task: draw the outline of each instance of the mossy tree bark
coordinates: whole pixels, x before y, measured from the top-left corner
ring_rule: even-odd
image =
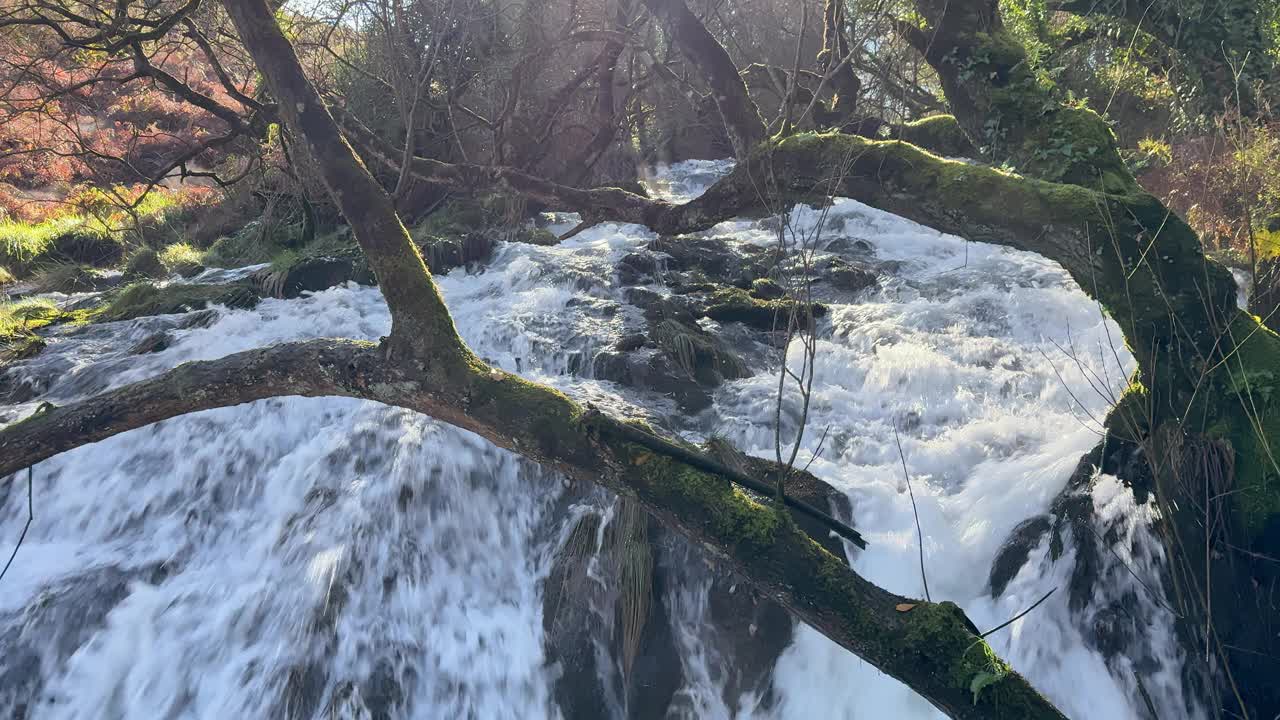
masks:
[[[1280,338],[1237,306],[1236,285],[1226,269],[1206,258],[1198,238],[1188,225],[1139,187],[1120,160],[1114,137],[1103,119],[1091,111],[1062,104],[1051,84],[1030,74],[1023,49],[1001,23],[997,0],[916,0],[927,27],[901,28],[937,72],[959,123],[991,161],[1009,163],[1028,175],[1060,184],[1066,208],[1067,185],[1087,189],[1091,197],[1079,211],[1076,253],[1093,258],[1084,273],[1066,257],[1055,256],[1119,323],[1140,366],[1136,383],[1107,421],[1110,432],[1142,446],[1151,468],[1172,568],[1172,589],[1199,656],[1216,669],[1231,710],[1262,718],[1280,715],[1280,691],[1272,680],[1280,671],[1280,606],[1274,595],[1280,580],[1280,426]],[[1096,11],[1155,11],[1158,22],[1170,3],[1089,3]],[[1244,26],[1249,23],[1229,15],[1238,3],[1228,3],[1215,22]],[[1220,43],[1233,35],[1222,27],[1212,40],[1219,63],[1224,61]],[[1184,46],[1208,28],[1184,28]],[[1044,232],[1054,233],[1051,217]]]

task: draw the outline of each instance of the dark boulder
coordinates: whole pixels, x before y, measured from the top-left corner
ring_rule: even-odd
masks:
[[[433,274],[442,274],[459,267],[464,267],[487,261],[491,257],[498,241],[489,233],[471,232],[464,235],[451,237],[427,236],[419,240],[418,244],[427,265]]]
[[[853,294],[877,285],[877,274],[871,270],[840,258],[832,258],[824,264],[823,275],[835,288]]]
[[[161,331],[149,335],[137,343],[128,350],[128,354],[135,355],[146,354],[163,351],[170,346],[172,340],[167,332]]]

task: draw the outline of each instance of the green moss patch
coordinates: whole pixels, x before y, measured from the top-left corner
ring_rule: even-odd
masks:
[[[822,317],[828,312],[826,306],[816,303],[806,304],[784,299],[765,300],[754,297],[747,291],[737,288],[722,288],[714,293],[709,299],[705,315],[719,322],[738,322],[762,330],[786,330],[791,313],[795,312],[798,319],[803,323],[815,318]]]

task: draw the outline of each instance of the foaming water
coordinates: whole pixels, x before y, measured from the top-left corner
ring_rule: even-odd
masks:
[[[563,481],[469,434],[411,413],[355,400],[283,398],[176,418],[55,457],[34,467],[37,518],[0,595],[0,714],[42,718],[402,718],[560,718],[543,629],[543,598],[553,552],[582,512],[568,507]],[[802,461],[852,499],[854,522],[872,545],[853,558],[856,570],[896,593],[922,595],[915,522],[893,433],[898,428],[925,539],[925,562],[932,599],[956,601],[982,629],[996,626],[1070,578],[1072,543],[1055,562],[1042,541],[999,598],[990,598],[987,581],[993,558],[1015,525],[1050,508],[1133,368],[1117,329],[1056,265],[1034,255],[960,241],[851,201],[839,200],[824,218],[832,253],[874,258],[883,270],[879,286],[859,296],[831,296],[832,314],[821,326],[814,395]],[[693,440],[718,432],[754,454],[773,455],[776,376],[769,367],[718,389],[713,407],[695,418],[676,417],[669,399],[590,378],[591,357],[642,321],[612,278],[616,261],[654,239],[644,228],[607,224],[553,248],[505,244],[482,273],[455,271],[438,279],[463,336],[486,360],[611,410],[668,421]],[[1121,657],[1104,658],[1084,635],[1112,606],[1107,596],[1073,611],[1061,589],[1036,611],[991,638],[992,646],[1074,718],[1138,717],[1138,676],[1165,717],[1184,716],[1171,617],[1134,576],[1157,588],[1162,556],[1148,529],[1150,516],[1114,478],[1101,477],[1093,491],[1100,529],[1120,536],[1121,563],[1103,569],[1108,593],[1136,595],[1144,632]],[[9,371],[34,390],[26,403],[0,409],[0,422],[15,422],[44,401],[61,404],[156,374],[178,364],[290,340],[330,336],[376,339],[390,328],[378,290],[348,285],[291,301],[267,300],[251,311],[214,310],[202,328],[177,315],[52,332],[47,352]],[[676,554],[676,585],[663,591],[684,677],[671,713],[697,718],[931,718],[937,712],[906,689],[804,627],[773,669],[772,699],[734,688],[735,658],[707,631],[711,577],[700,559]],[[661,172],[659,192],[676,199],[698,193],[728,166],[700,161]],[[25,482],[0,487],[0,541],[16,537],[25,518]],[[743,244],[777,242],[768,222],[734,221],[711,232]],[[134,355],[128,349],[159,331],[170,339],[162,352]],[[786,398],[783,432],[796,431],[797,398]],[[803,228],[824,216],[803,206],[792,219]],[[213,271],[201,281],[231,281],[239,274]]]

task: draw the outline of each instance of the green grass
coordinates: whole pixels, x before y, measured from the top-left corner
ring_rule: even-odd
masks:
[[[85,225],[85,219],[78,216],[66,216],[36,224],[28,224],[9,221],[0,221],[0,263],[21,275],[33,267],[37,259],[46,254],[51,248],[56,238],[78,230]]]
[[[0,285],[8,284],[15,281],[15,278],[11,272],[4,266],[0,266]]]
[[[66,262],[55,262],[42,267],[32,278],[37,292],[45,293],[52,292],[71,293],[93,291],[103,277],[103,272],[81,264]]]
[[[126,261],[124,271],[126,279],[135,279],[142,278],[159,279],[164,277],[166,273],[165,267],[160,258],[160,253],[151,247],[140,247],[130,254]]]
[[[6,342],[32,335],[35,330],[58,320],[62,315],[61,310],[50,300],[37,298],[0,303],[0,342]]]
[[[174,273],[185,276],[198,272],[204,265],[204,253],[187,242],[179,242],[166,246],[159,254],[159,261],[168,273]]]
[[[129,215],[112,206],[105,198],[96,200],[89,194],[81,193],[78,202],[91,209],[80,213],[70,213],[35,223],[25,223],[8,220],[0,221],[0,264],[11,277],[24,278],[53,263],[65,262],[80,263],[100,267],[117,266],[124,258],[126,245],[139,243],[144,238],[148,244],[156,244],[175,235],[174,225],[185,211],[175,198],[166,193],[152,192]]]

